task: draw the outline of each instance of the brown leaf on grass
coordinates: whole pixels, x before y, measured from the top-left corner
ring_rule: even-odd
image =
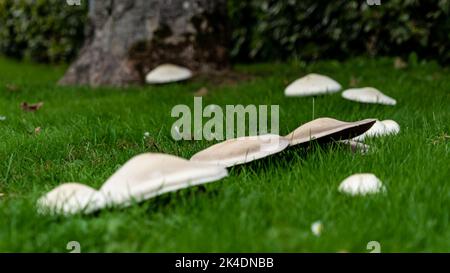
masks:
[[[203,87],[201,88],[194,93],[194,96],[203,96],[207,95],[209,91],[208,90],[206,87]]]
[[[17,85],[13,84],[6,84],[5,86],[6,90],[10,91],[11,92],[18,92],[20,89]]]
[[[360,81],[360,80],[352,75],[349,82],[349,86],[352,87],[357,87]]]
[[[26,102],[23,102],[21,105],[22,110],[28,112],[35,112],[41,108],[44,104],[43,102],[33,103],[35,104],[30,104]]]
[[[435,137],[430,139],[432,144],[435,145],[441,144],[450,141],[450,135],[448,135],[448,134],[444,132],[439,135]]]
[[[41,127],[36,127],[34,131],[35,134],[38,135],[40,134],[42,130]]]
[[[153,150],[153,148],[156,152],[160,152],[162,151],[160,147],[157,145],[156,141],[152,138],[147,138],[145,144],[146,149],[148,149]]]
[[[401,57],[396,57],[394,61],[394,68],[397,69],[403,69],[407,67],[407,63],[400,58]]]

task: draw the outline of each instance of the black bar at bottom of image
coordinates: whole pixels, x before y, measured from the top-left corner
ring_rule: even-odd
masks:
[[[289,272],[293,271],[300,272],[307,269],[320,270],[328,269],[359,270],[369,269],[374,270],[382,270],[394,263],[404,269],[433,264],[433,266],[446,265],[450,258],[450,254],[350,254],[346,253],[330,254],[311,254],[255,253],[249,254],[233,253],[191,253],[143,254],[139,253],[133,254],[96,254],[92,253],[72,254],[33,254],[0,254],[0,263],[3,268],[10,266],[16,271],[24,267],[29,267],[35,270],[43,269],[50,272],[54,269],[59,272],[63,269],[68,269],[78,271],[92,270],[97,268],[103,271],[107,269],[122,270],[137,270],[145,272]]]

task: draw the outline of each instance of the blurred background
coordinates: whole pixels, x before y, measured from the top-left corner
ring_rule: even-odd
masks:
[[[344,59],[354,55],[380,56],[399,56],[405,59],[434,59],[443,64],[450,63],[450,20],[449,13],[450,1],[444,0],[427,1],[405,0],[381,1],[381,5],[369,5],[365,0],[347,1],[287,0],[278,1],[270,0],[228,0],[227,4],[230,28],[229,49],[230,58],[233,63],[270,61],[297,58],[304,60],[329,59]],[[69,7],[66,0],[0,0],[0,54],[19,59],[26,59],[38,62],[67,63],[73,61],[82,45],[85,34],[89,3],[82,1],[80,6],[74,5]]]

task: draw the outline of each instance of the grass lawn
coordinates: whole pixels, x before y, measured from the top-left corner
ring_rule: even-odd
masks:
[[[310,65],[277,63],[238,66],[236,70],[254,76],[245,81],[214,84],[201,78],[187,83],[161,86],[132,87],[126,89],[74,87],[61,87],[56,85],[65,68],[19,63],[0,58],[0,116],[7,116],[6,121],[0,121],[0,223],[0,252],[67,252],[66,245],[69,241],[79,241],[83,252],[368,252],[366,246],[369,241],[380,241],[382,252],[417,251],[450,252],[450,138],[450,71],[432,63],[417,64],[402,70],[393,68],[393,59],[381,58],[376,60],[356,59],[345,62],[325,61]],[[122,164],[134,155],[145,152],[163,152],[188,158],[196,152],[213,144],[206,141],[189,141],[175,142],[170,135],[170,128],[175,119],[170,117],[171,108],[178,104],[193,105],[193,93],[205,85],[210,91],[203,99],[203,104],[276,104],[280,105],[280,134],[286,134],[312,118],[312,98],[285,98],[283,91],[286,84],[308,72],[315,72],[331,76],[346,88],[356,79],[359,86],[374,86],[398,100],[397,106],[368,105],[343,100],[339,93],[315,98],[315,118],[326,116],[349,121],[367,118],[394,119],[401,125],[400,135],[368,140],[373,149],[368,155],[353,154],[339,147],[317,147],[308,151],[293,149],[284,152],[280,155],[230,169],[229,177],[215,183],[167,194],[126,209],[105,210],[93,215],[68,217],[44,216],[36,214],[35,203],[38,197],[63,182],[81,182],[97,188]],[[387,186],[386,194],[363,197],[347,197],[337,191],[338,184],[348,176],[358,172],[374,172]],[[22,101],[46,103],[37,113],[26,113],[19,106]],[[325,228],[319,238],[310,233],[311,223],[321,220]],[[20,89],[16,92],[10,91],[6,86],[13,84]],[[143,140],[144,132],[150,132],[151,139]],[[41,127],[40,135],[34,133],[35,127]]]

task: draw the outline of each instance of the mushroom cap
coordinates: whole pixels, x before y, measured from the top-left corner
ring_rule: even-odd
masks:
[[[184,188],[200,184],[216,181],[228,175],[227,170],[223,167],[193,162],[171,155],[155,153],[146,153],[134,157],[127,162],[103,184],[99,192],[104,195],[108,202],[108,205],[120,205],[125,206],[129,205],[134,201],[139,202],[167,192],[175,191]]]
[[[207,148],[193,155],[190,160],[194,162],[201,162],[229,167],[241,164],[243,164],[275,154],[285,149],[289,144],[289,140],[274,134],[265,134],[267,135],[241,137],[227,140]]]
[[[310,96],[319,95],[338,92],[342,88],[340,84],[334,80],[327,76],[312,73],[305,76],[292,82],[285,90],[285,96]]]
[[[164,64],[160,65],[151,71],[146,75],[146,82],[150,84],[160,84],[176,82],[186,80],[192,77],[192,73],[189,69],[175,65],[171,64]]]
[[[285,137],[290,141],[290,146],[304,144],[312,140],[316,140],[322,142],[328,142],[334,140],[339,140],[350,139],[362,134],[368,130],[375,123],[376,119],[369,119],[353,122],[346,122],[326,117],[313,120],[299,127]]]
[[[99,193],[98,191],[88,186],[77,183],[65,183],[55,188],[40,198],[37,202],[38,212],[44,214],[60,214],[69,215],[79,213],[81,212],[88,213],[92,212],[101,208],[105,205],[105,201]]]
[[[360,102],[365,103],[382,104],[387,105],[396,105],[396,100],[384,94],[379,90],[372,87],[365,87],[363,88],[354,88],[345,90],[342,94],[342,97],[348,100]]]
[[[340,192],[354,196],[359,195],[374,194],[385,190],[385,188],[381,181],[373,174],[369,173],[362,173],[358,174],[355,174],[348,177],[340,184],[338,189]]]
[[[387,135],[388,134],[392,134],[394,135],[399,133],[400,131],[400,125],[396,122],[393,120],[383,120],[382,122],[385,126]]]
[[[376,122],[368,131],[361,135],[357,137],[353,138],[353,140],[360,141],[362,141],[367,138],[378,137],[392,134],[392,135],[396,134],[400,131],[400,127],[398,123],[392,120],[384,120],[382,121],[376,120]]]

